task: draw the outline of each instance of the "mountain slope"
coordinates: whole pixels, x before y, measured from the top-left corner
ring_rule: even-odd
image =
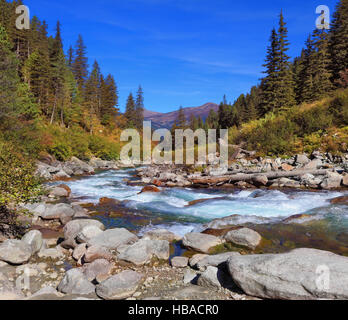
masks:
[[[152,121],[152,128],[156,129],[159,128],[171,128],[175,120],[177,119],[179,110],[177,111],[166,113],[153,112],[145,109],[144,114],[144,121]],[[183,109],[183,110],[188,122],[192,114],[196,117],[200,117],[204,120],[206,119],[212,109],[217,113],[219,106],[214,103],[207,103],[199,107],[191,107]]]

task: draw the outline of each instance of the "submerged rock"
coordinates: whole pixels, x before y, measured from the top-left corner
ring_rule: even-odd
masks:
[[[248,255],[234,256],[228,260],[228,265],[229,271],[234,281],[246,294],[262,298],[277,299],[288,299],[292,300],[305,299],[348,299],[348,258],[325,251],[313,249],[296,249],[288,253],[280,254]]]
[[[154,193],[158,193],[162,191],[157,187],[155,186],[145,186],[141,191],[140,193],[150,193],[148,192],[152,193],[150,192]]]

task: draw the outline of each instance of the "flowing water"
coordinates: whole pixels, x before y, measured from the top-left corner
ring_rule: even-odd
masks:
[[[236,223],[269,224],[275,224],[292,215],[305,213],[327,221],[327,228],[334,229],[338,232],[348,232],[348,206],[342,205],[332,205],[329,200],[348,193],[342,192],[316,191],[318,192],[302,191],[252,190],[245,191],[180,188],[171,188],[165,189],[160,193],[139,193],[143,187],[127,185],[126,180],[134,178],[135,170],[123,170],[119,171],[104,171],[92,176],[85,177],[65,183],[72,189],[74,197],[79,197],[86,201],[97,204],[102,196],[122,201],[120,205],[122,214],[108,214],[101,209],[98,217],[110,227],[126,227],[141,233],[154,228],[165,228],[178,234],[183,235],[193,230],[201,230],[202,224],[213,219],[236,215]],[[208,199],[207,201],[199,202],[193,205],[188,204],[193,200]],[[133,213],[129,216],[127,212]]]

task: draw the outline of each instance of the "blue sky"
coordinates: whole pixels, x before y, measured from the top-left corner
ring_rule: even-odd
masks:
[[[241,93],[245,93],[260,79],[271,29],[277,25],[279,12],[282,8],[288,25],[291,46],[290,55],[293,57],[299,54],[308,35],[314,29],[316,17],[315,10],[318,5],[326,4],[333,13],[337,0],[318,1],[314,0],[180,0],[61,0],[57,1],[45,0],[23,0],[30,9],[31,16],[36,15],[48,23],[50,34],[54,33],[56,21],[60,19],[65,49],[74,44],[80,32],[86,43],[90,66],[96,58],[103,72],[113,74],[119,87],[121,111],[130,91],[135,92],[140,83],[145,91],[145,107],[153,111],[166,112],[176,110],[181,105],[185,107],[198,106],[208,102],[219,103],[225,93],[229,101],[234,101]]]

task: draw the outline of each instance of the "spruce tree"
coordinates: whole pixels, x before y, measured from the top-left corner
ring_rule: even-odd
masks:
[[[88,76],[88,60],[86,56],[86,47],[84,44],[83,39],[81,35],[79,35],[78,38],[75,48],[75,57],[74,61],[72,65],[73,72],[78,85],[80,91],[83,92],[84,86]]]
[[[143,128],[144,114],[144,94],[141,86],[140,85],[137,92],[135,108],[136,116],[135,122],[136,128],[140,130]]]
[[[182,106],[180,106],[177,117],[176,122],[176,129],[183,129],[183,130],[187,128],[187,122],[186,118],[185,113]]]
[[[333,75],[333,79],[337,84],[337,81],[340,77],[340,72],[348,69],[348,10],[348,0],[340,0],[336,6],[336,10],[333,15],[332,25],[330,35],[330,42],[329,47],[331,58],[331,71]]]
[[[127,122],[128,129],[129,128],[135,128],[136,122],[136,114],[135,103],[132,92],[130,93],[127,100],[126,107],[125,115]]]
[[[276,91],[276,109],[286,109],[295,105],[296,103],[295,98],[294,85],[294,77],[292,71],[290,67],[290,57],[286,54],[289,49],[289,43],[287,39],[288,35],[288,31],[284,19],[283,13],[281,12],[279,21],[278,38],[278,42],[279,46],[278,51],[278,55],[276,58],[276,62],[278,63]]]
[[[273,27],[270,38],[270,44],[267,49],[267,55],[265,60],[265,64],[263,66],[267,70],[263,72],[267,75],[262,79],[261,84],[262,95],[261,102],[261,115],[265,114],[268,112],[273,111],[277,108],[276,95],[276,90],[278,79],[278,74],[277,60],[279,43],[278,42],[278,36],[276,31]]]

